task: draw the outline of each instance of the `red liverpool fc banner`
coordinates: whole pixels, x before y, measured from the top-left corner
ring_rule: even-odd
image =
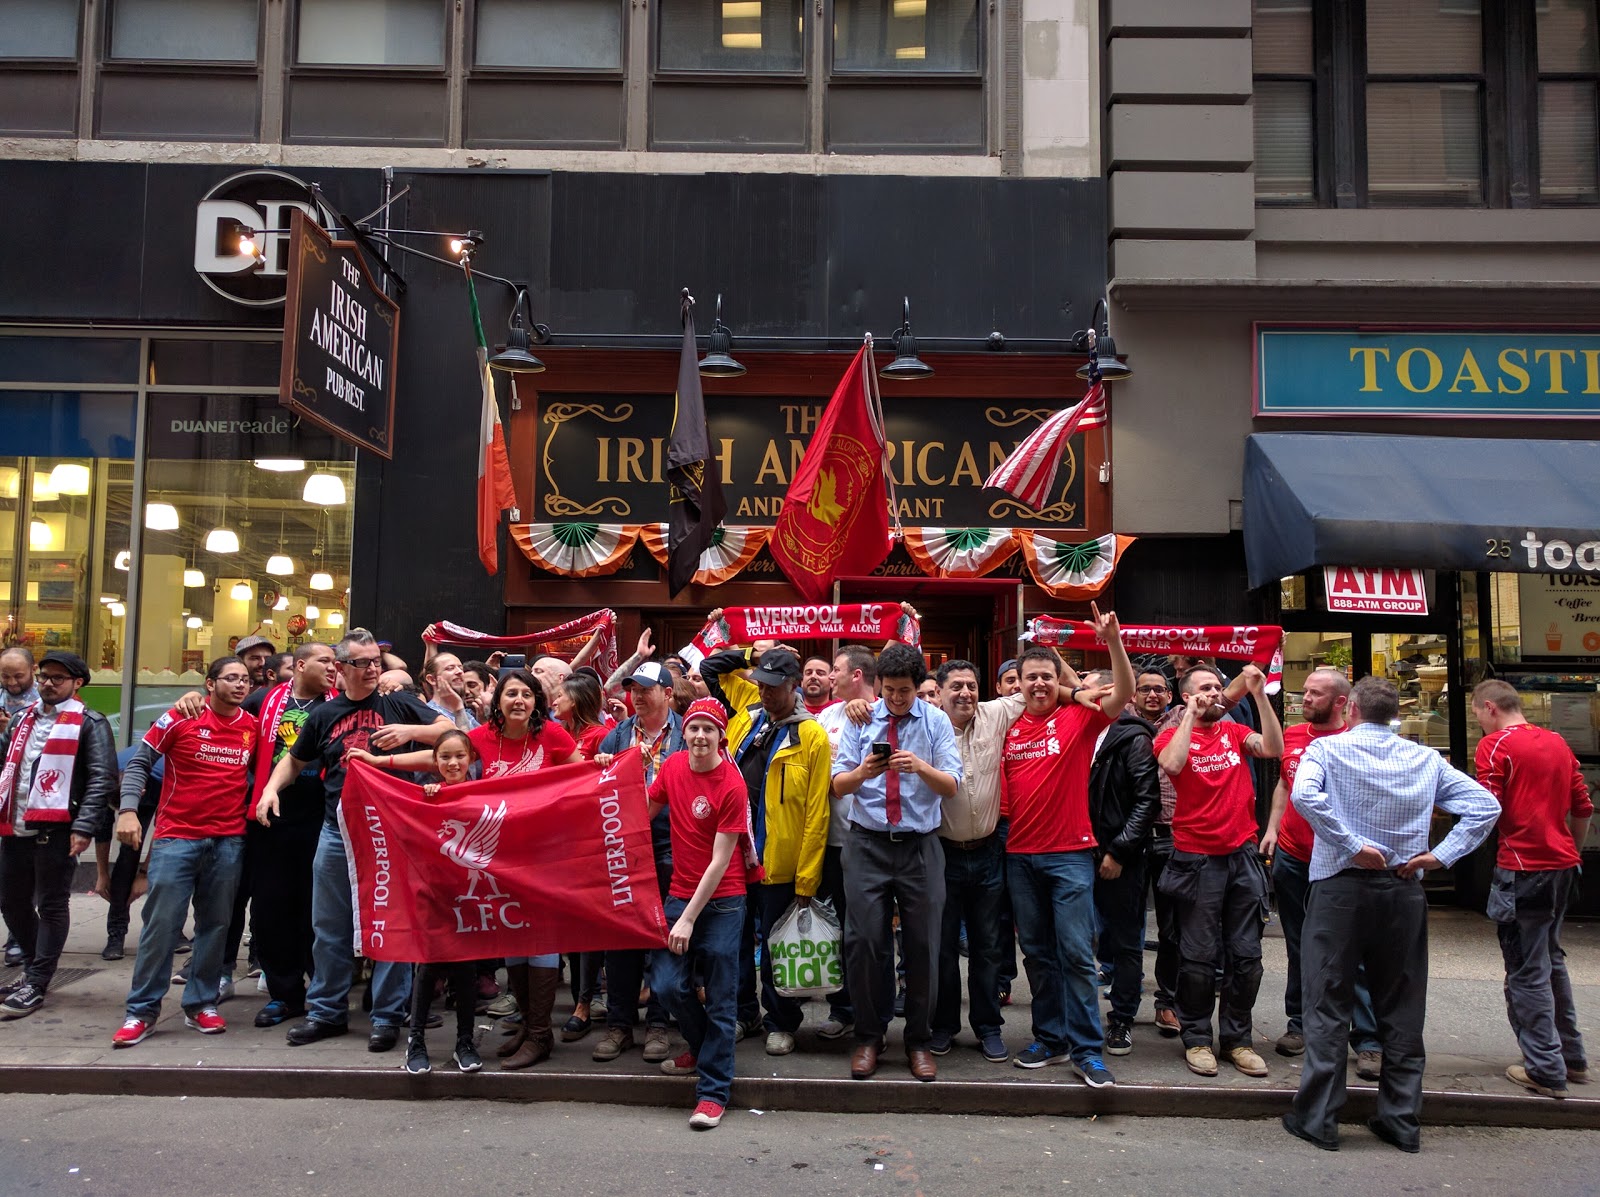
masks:
[[[920,645],[920,623],[895,602],[847,604],[812,604],[736,607],[723,608],[720,618],[707,623],[681,653],[695,665],[712,652],[734,645],[747,645],[758,639],[791,639],[844,638],[854,640],[895,640],[914,646]]]
[[[444,788],[430,800],[421,787],[353,761],[341,797],[340,822],[348,854],[356,910],[355,951],[379,961],[436,962],[664,946],[667,928],[657,885],[640,754],[636,748],[618,756],[608,768],[586,762]]]
[[[1265,693],[1274,694],[1281,688],[1283,628],[1275,625],[1175,626],[1125,626],[1121,628],[1123,644],[1130,653],[1162,653],[1250,660],[1266,673]],[[1091,623],[1050,616],[1039,616],[1031,620],[1022,638],[1039,645],[1087,650],[1104,650]]]

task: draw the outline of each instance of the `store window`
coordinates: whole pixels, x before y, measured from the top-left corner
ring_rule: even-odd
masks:
[[[306,65],[424,66],[443,67],[445,63],[445,6],[438,0],[300,0],[296,61]]]
[[[212,62],[254,62],[257,56],[260,16],[258,0],[116,0],[111,9],[109,55],[113,59]]]
[[[802,0],[661,0],[658,21],[658,67],[664,71],[720,71],[750,73],[800,72],[803,68],[804,23],[807,6]]]
[[[623,65],[623,21],[627,6],[619,0],[544,0],[534,5],[521,0],[479,0],[476,11],[477,19],[474,58],[475,66],[547,70],[620,70]]]
[[[1600,19],[1593,0],[1545,0],[1536,8],[1537,34],[1540,195],[1546,203],[1594,203],[1600,196],[1600,163],[1596,163],[1600,132],[1597,110],[1600,102]]]
[[[834,0],[833,68],[836,72],[973,73],[980,69],[978,23],[979,8],[976,0]]]
[[[78,52],[79,0],[16,0],[4,6],[4,19],[0,21],[0,58],[47,59],[75,59]]]

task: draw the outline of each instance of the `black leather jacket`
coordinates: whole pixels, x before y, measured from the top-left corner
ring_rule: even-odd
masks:
[[[1140,859],[1151,839],[1151,826],[1160,809],[1160,774],[1153,750],[1153,726],[1132,712],[1125,712],[1109,728],[1091,767],[1089,787],[1089,802],[1093,831],[1102,851],[1108,851],[1123,865]]]
[[[118,771],[114,741],[106,716],[86,709],[79,737],[77,755],[72,772],[72,789],[69,799],[72,832],[93,838],[101,833],[118,804]],[[9,749],[10,733],[0,739],[0,755]],[[29,830],[50,830],[49,825],[40,825]],[[10,727],[15,728],[19,720],[14,719]]]

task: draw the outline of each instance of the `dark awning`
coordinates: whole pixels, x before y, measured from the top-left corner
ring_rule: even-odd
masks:
[[[1272,433],[1247,437],[1243,486],[1243,528],[1250,587],[1257,587],[1320,564],[1524,572],[1585,572],[1600,576],[1600,442],[1504,440],[1354,434]]]

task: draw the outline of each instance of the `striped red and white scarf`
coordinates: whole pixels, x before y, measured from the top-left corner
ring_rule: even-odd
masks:
[[[70,822],[70,799],[77,748],[86,710],[81,700],[69,699],[57,705],[57,718],[34,768],[25,817],[26,824]],[[14,835],[15,791],[24,754],[40,707],[36,703],[15,719],[3,770],[0,774],[0,836]]]

